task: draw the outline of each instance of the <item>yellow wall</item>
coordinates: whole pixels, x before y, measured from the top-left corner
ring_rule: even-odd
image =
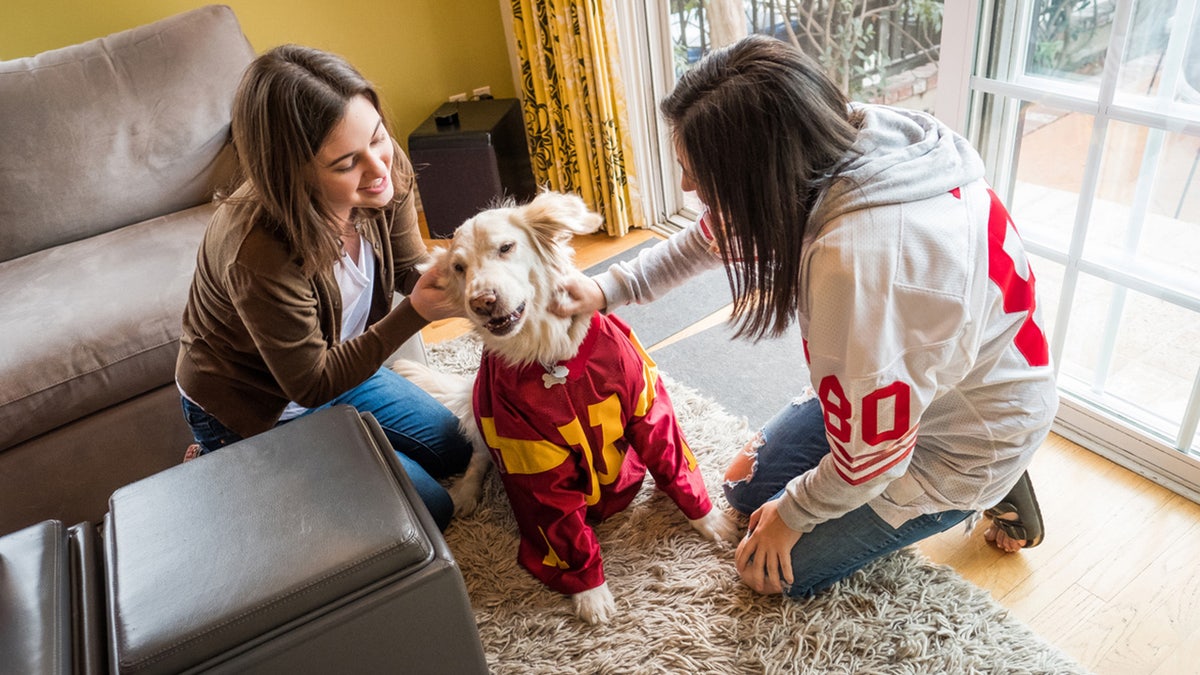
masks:
[[[407,137],[439,104],[453,94],[488,85],[497,98],[516,96],[498,0],[228,0],[253,48],[259,52],[282,43],[299,43],[339,53],[353,64],[382,91],[397,139],[407,148]],[[14,59],[100,37],[211,3],[200,0],[1,0],[0,5],[0,60]]]

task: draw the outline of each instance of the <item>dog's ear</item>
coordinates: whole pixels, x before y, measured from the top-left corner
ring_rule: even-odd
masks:
[[[589,210],[579,195],[547,191],[543,191],[530,202],[518,210],[523,221],[545,240],[554,243],[566,242],[575,234],[589,234],[596,231],[602,225],[603,217]]]

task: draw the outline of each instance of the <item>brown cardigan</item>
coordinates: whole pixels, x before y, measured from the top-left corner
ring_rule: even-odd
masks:
[[[397,198],[391,207],[365,223],[361,231],[376,256],[376,271],[366,332],[347,342],[340,341],[341,295],[332,269],[306,276],[281,239],[261,222],[249,222],[249,209],[236,204],[245,187],[218,208],[204,235],[184,317],[175,378],[187,396],[237,434],[247,437],[271,429],[290,400],[308,408],[322,405],[369,378],[397,348],[426,324],[406,298],[391,312],[393,292],[409,293],[420,275],[414,267],[428,256],[419,231],[411,180],[396,182]]]

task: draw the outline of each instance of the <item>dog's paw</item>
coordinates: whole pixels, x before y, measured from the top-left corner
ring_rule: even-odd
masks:
[[[576,615],[588,624],[594,625],[608,622],[616,613],[615,601],[606,582],[597,587],[571,595]]]
[[[735,520],[724,511],[714,507],[703,517],[689,521],[693,528],[712,541],[724,541],[734,543],[739,540],[739,529]]]
[[[468,516],[473,513],[479,505],[481,498],[481,490],[479,485],[469,480],[459,479],[447,488],[454,507],[454,517]]]

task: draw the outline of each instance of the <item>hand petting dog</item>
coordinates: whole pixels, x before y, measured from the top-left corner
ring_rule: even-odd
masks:
[[[459,299],[448,292],[447,282],[443,268],[432,266],[423,272],[412,292],[408,297],[413,309],[426,321],[432,322],[444,319],[466,317],[465,312]]]
[[[589,315],[597,311],[603,311],[606,307],[606,300],[602,291],[596,281],[576,269],[560,281],[560,292],[556,297],[556,302],[552,304],[550,308],[553,313],[561,317],[569,317],[582,314]]]

